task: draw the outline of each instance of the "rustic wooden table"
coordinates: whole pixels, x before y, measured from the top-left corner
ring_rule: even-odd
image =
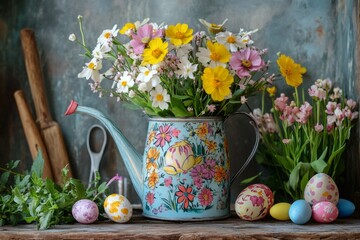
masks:
[[[289,221],[278,221],[268,218],[263,220],[252,222],[243,221],[234,214],[231,218],[220,220],[196,222],[172,222],[146,219],[137,213],[131,221],[125,224],[119,224],[111,222],[99,222],[89,225],[76,224],[68,225],[58,225],[48,230],[38,231],[35,225],[4,226],[0,228],[0,240],[15,239],[84,239],[88,240],[93,239],[104,239],[108,240],[119,239],[259,239],[263,240],[278,239],[360,239],[360,219],[339,219],[330,224],[322,224],[311,222],[305,225],[296,225]]]

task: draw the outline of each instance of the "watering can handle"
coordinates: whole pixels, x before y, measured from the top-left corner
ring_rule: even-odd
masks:
[[[235,112],[235,113],[230,116],[232,116],[240,114],[244,115],[250,119],[249,123],[253,126],[255,133],[255,142],[252,151],[248,157],[245,162],[235,175],[234,175],[230,181],[230,186],[231,186],[235,179],[243,172],[250,162],[254,156],[257,150],[260,138],[260,136],[259,131],[257,126],[256,121],[253,116],[245,112]]]

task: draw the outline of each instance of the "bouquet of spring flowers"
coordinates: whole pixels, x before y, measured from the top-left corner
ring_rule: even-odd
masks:
[[[82,40],[77,40],[75,34],[70,34],[69,39],[76,42],[82,46],[88,59],[82,71],[78,74],[79,78],[92,79],[91,90],[101,96],[107,95],[136,108],[141,109],[149,116],[174,117],[208,116],[213,115],[227,116],[232,113],[245,103],[249,97],[261,89],[272,80],[273,76],[268,74],[268,62],[263,59],[267,49],[261,50],[255,47],[251,35],[257,31],[246,31],[242,29],[237,33],[232,33],[224,28],[225,21],[221,24],[212,24],[200,19],[201,23],[208,27],[209,33],[202,31],[194,33],[194,30],[184,23],[173,25],[150,23],[148,18],[141,22],[127,23],[119,30],[116,25],[111,29],[104,30],[98,38],[94,49],[90,50],[85,42],[81,16],[78,16]],[[121,35],[127,40],[122,41],[117,37]],[[104,70],[106,63],[108,67]]]
[[[252,112],[258,123],[262,137],[262,143],[259,149],[258,159],[260,163],[269,166],[274,171],[275,181],[274,187],[278,186],[278,191],[285,193],[286,197],[295,200],[303,197],[303,191],[308,181],[314,174],[322,172],[328,174],[336,181],[344,169],[344,163],[342,156],[353,125],[353,120],[359,116],[355,110],[356,104],[352,99],[346,100],[339,87],[334,87],[332,82],[328,79],[319,79],[308,89],[306,98],[304,92],[299,96],[298,88],[302,83],[302,75],[306,72],[305,68],[286,55],[280,55],[277,61],[281,73],[285,79],[287,84],[294,87],[293,101],[282,92],[279,97],[275,98],[276,87],[266,88],[272,100],[271,113],[264,113],[264,110],[256,109]]]

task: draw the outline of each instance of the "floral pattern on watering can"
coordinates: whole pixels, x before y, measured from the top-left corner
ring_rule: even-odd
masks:
[[[230,211],[229,202],[230,180],[228,150],[224,132],[223,119],[217,118],[191,119],[177,119],[173,121],[166,119],[150,119],[144,155],[145,162],[143,169],[144,192],[143,197],[143,214],[148,217],[171,220],[199,220],[229,217]]]

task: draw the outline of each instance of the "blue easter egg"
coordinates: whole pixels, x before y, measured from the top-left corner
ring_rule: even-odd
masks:
[[[339,209],[339,213],[338,217],[341,218],[349,217],[350,216],[354,213],[355,209],[355,205],[351,201],[344,199],[339,199],[339,201],[337,205],[338,211]]]
[[[310,205],[309,204],[309,203],[302,199],[301,200],[297,200],[291,204],[289,211],[289,216],[292,222],[293,222],[296,224],[304,224],[308,222],[311,218],[312,214],[312,210]]]

